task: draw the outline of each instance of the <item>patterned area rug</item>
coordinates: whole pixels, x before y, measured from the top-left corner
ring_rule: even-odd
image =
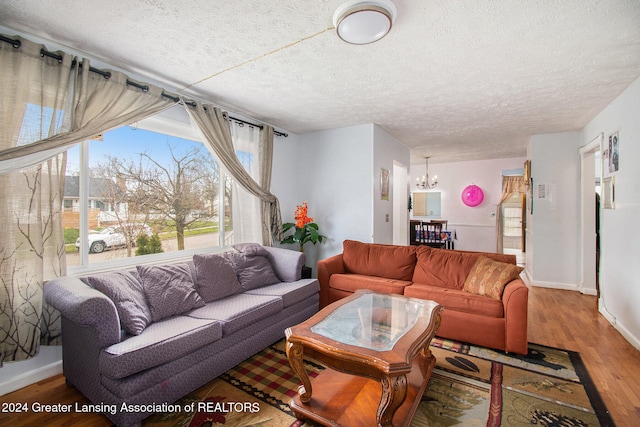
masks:
[[[411,423],[414,427],[463,425],[474,426],[615,426],[608,413],[577,353],[533,344],[529,344],[529,354],[525,356],[510,355],[489,349],[436,338],[430,347],[437,359],[437,364],[425,394]],[[194,411],[153,415],[142,424],[146,427],[150,426],[207,427],[211,426],[314,427],[315,423],[298,421],[287,404],[295,394],[299,383],[289,366],[284,350],[284,340],[269,347],[177,402],[183,408],[194,407]],[[312,380],[324,367],[308,361],[306,367]]]

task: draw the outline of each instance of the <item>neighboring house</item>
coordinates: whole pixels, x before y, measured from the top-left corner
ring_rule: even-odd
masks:
[[[114,202],[113,198],[109,193],[110,189],[115,188],[113,182],[105,178],[89,178],[89,196],[90,219],[89,228],[117,222],[118,218],[123,219],[127,217],[128,207],[126,202]],[[65,228],[79,228],[79,210],[80,190],[79,186],[80,178],[77,176],[66,176],[65,179],[63,203],[64,213],[63,223]]]

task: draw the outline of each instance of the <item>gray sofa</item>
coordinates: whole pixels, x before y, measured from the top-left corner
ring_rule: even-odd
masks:
[[[80,278],[66,277],[49,281],[44,287],[45,301],[60,311],[62,318],[63,350],[63,372],[68,383],[78,389],[95,405],[102,405],[103,413],[119,426],[138,425],[164,403],[171,403],[199,387],[271,344],[283,338],[285,329],[307,319],[318,311],[319,285],[316,279],[301,279],[301,269],[306,258],[300,252],[251,244],[235,245],[236,251],[219,254],[195,255],[191,261],[160,266],[138,266],[133,270],[104,273]]]

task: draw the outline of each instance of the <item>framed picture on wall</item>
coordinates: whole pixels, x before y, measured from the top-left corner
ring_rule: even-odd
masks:
[[[382,168],[381,169],[380,192],[381,200],[389,201],[389,170]]]
[[[609,156],[608,161],[609,169],[609,173],[618,171],[619,167],[619,138],[618,131],[609,136],[608,146]]]
[[[529,185],[527,189],[526,201],[529,214],[533,214],[533,179],[531,176],[529,179]]]

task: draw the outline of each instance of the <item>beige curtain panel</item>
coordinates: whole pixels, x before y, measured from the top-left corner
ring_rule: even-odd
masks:
[[[263,189],[270,189],[271,185],[272,169],[274,131],[273,127],[265,125],[262,130],[261,137],[260,151],[261,155],[261,174],[260,183]],[[271,201],[265,200],[261,200],[262,208],[262,229],[263,243],[269,246],[273,246],[273,239],[274,235],[271,230],[276,230],[275,234],[278,241],[283,239],[281,214],[278,204],[278,200],[276,198],[276,212],[271,211]]]
[[[40,58],[40,50],[45,47],[20,38],[21,47],[16,49],[7,43],[0,43],[3,68],[2,89],[4,106],[2,113],[3,123],[8,120],[19,127],[25,114],[33,110],[32,104],[39,105],[38,93],[54,92],[59,103],[53,104],[43,104],[41,113],[44,117],[51,115],[62,123],[55,135],[41,135],[36,140],[25,141],[23,132],[13,132],[0,140],[0,173],[35,165],[81,141],[88,139],[104,131],[140,120],[163,110],[175,104],[175,100],[162,95],[162,88],[141,84],[148,89],[144,92],[135,86],[127,84],[128,77],[120,72],[106,71],[111,76],[107,79],[101,74],[90,71],[89,60],[78,61],[63,52],[55,53],[63,58],[61,63],[51,57]],[[46,68],[45,72],[39,72],[44,63]],[[5,115],[12,107],[16,110]]]
[[[198,126],[206,140],[220,161],[233,177],[242,187],[262,201],[263,244],[268,245],[272,244],[272,237],[278,240],[282,240],[282,223],[279,202],[276,196],[270,193],[268,189],[271,173],[271,161],[267,163],[265,158],[262,165],[262,183],[258,184],[249,174],[238,160],[234,147],[228,121],[220,109],[210,105],[204,105],[197,101],[183,100],[186,109],[194,123]],[[271,142],[266,143],[273,145],[273,129],[266,124],[262,130],[267,133],[263,136],[263,141],[270,138]],[[264,147],[271,152],[272,147]],[[267,156],[273,156],[269,152]]]
[[[80,61],[63,52],[40,56],[45,47],[18,37],[9,37],[17,43],[0,42],[0,121],[0,235],[0,362],[26,359],[37,355],[40,344],[58,344],[60,339],[60,315],[44,303],[42,293],[44,282],[51,278],[66,275],[65,250],[61,218],[64,178],[66,171],[66,150],[75,144],[107,130],[139,120],[174,105],[176,101],[163,96],[160,89],[150,86],[146,92],[127,83],[127,76],[111,71],[109,79],[90,70],[89,60]]]

